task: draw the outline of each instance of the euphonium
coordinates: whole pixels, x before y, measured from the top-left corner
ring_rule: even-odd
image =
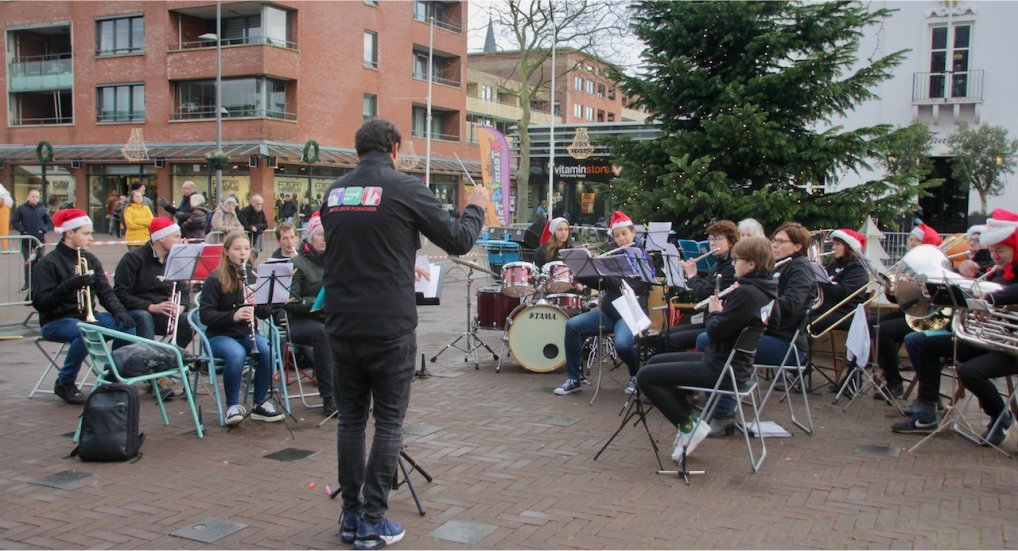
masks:
[[[90,285],[77,290],[77,304],[79,312],[85,313],[85,322],[90,323],[98,322],[94,315],[92,300],[92,294]],[[77,262],[75,268],[75,275],[79,276],[91,274],[92,272],[89,268],[86,258],[82,257],[82,249],[77,247]]]

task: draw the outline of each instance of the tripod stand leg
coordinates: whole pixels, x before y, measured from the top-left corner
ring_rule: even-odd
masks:
[[[447,350],[455,345],[461,339],[470,333],[461,333],[458,337],[448,344],[430,359],[431,362],[436,362],[438,357]]]
[[[431,483],[433,479],[429,474],[406,453],[402,448],[400,451],[400,455],[404,460],[410,464],[412,470],[416,470],[424,477],[427,482]]]
[[[407,485],[420,515],[425,516],[425,510],[423,507],[409,474],[409,472],[403,460],[402,453],[401,456],[397,458],[399,468],[403,473],[404,478],[402,482]],[[401,483],[397,481],[398,473],[394,473],[394,487],[398,487]]]

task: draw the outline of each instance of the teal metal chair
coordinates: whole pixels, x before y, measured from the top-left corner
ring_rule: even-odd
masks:
[[[176,346],[82,322],[77,325],[92,363],[92,369],[97,378],[96,386],[113,383],[133,384],[150,382],[154,385],[156,380],[165,377],[179,380],[182,384],[198,437],[203,438],[204,432],[191,388],[188,384],[189,369],[184,363],[179,350]],[[130,343],[141,343],[155,348],[169,351],[175,359],[175,366],[165,370],[134,377],[123,377],[115,364],[108,342],[111,338]],[[154,392],[164,425],[168,427],[169,421],[160,392]],[[80,435],[81,420],[73,440],[77,442]]]

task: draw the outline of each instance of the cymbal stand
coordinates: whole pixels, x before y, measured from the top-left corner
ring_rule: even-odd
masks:
[[[477,336],[478,325],[476,320],[473,319],[472,314],[473,305],[471,289],[474,269],[470,267],[467,274],[466,321],[467,326],[466,331],[461,333],[430,359],[432,363],[436,362],[438,357],[449,348],[455,348],[460,351],[465,353],[464,360],[465,363],[472,357],[475,370],[479,370],[479,364],[476,351],[482,347],[492,354],[494,360],[498,360],[499,356],[485,343]],[[457,344],[463,338],[467,338],[466,348],[462,348]]]

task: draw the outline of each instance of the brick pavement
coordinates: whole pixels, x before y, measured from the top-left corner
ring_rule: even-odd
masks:
[[[620,370],[606,374],[597,400],[590,406],[591,390],[561,398],[549,393],[564,375],[529,373],[510,360],[497,375],[490,355],[481,355],[481,370],[475,371],[457,351],[448,351],[427,368],[436,376],[415,382],[408,420],[407,452],[435,478],[433,484],[411,474],[428,513],[420,517],[405,486],[390,495],[391,517],[407,526],[407,538],[396,548],[1018,548],[1018,526],[1013,521],[1018,495],[1015,463],[992,450],[978,448],[954,436],[937,437],[913,454],[903,449],[897,459],[853,452],[858,443],[909,448],[919,437],[891,434],[892,410],[865,397],[844,411],[830,404],[831,394],[813,396],[816,435],[768,440],[768,457],[759,473],[751,474],[741,439],[707,440],[691,460],[691,467],[707,469],[688,486],[676,478],[659,476],[644,432],[628,427],[596,463],[593,456],[618,425],[625,376]],[[171,426],[162,427],[154,402],[142,403],[143,458],[136,463],[94,464],[66,458],[79,409],[61,404],[51,394],[25,398],[42,367],[30,338],[0,342],[6,360],[0,368],[0,405],[5,413],[0,453],[0,548],[338,548],[338,503],[325,498],[323,486],[336,484],[333,422],[318,430],[321,415],[295,402],[294,440],[282,425],[249,421],[229,433],[214,423],[211,397],[200,396],[209,435],[202,441],[195,438],[181,401],[168,402]],[[420,307],[419,352],[431,356],[463,328],[465,283],[448,281],[440,307]],[[248,526],[209,545],[170,535],[207,516]],[[489,534],[471,545],[439,538],[431,533],[452,520],[490,526]],[[68,469],[93,475],[72,489],[56,489],[31,482]],[[38,327],[21,328],[24,309],[0,309],[0,335],[34,335]],[[666,462],[674,433],[655,411],[648,417]],[[280,462],[262,457],[285,448],[311,449],[316,454],[295,462]],[[786,421],[783,405],[771,404],[765,418]],[[482,338],[497,350],[501,332],[482,331]],[[576,420],[571,426],[559,426],[555,417]],[[969,417],[984,424],[973,404]],[[1004,446],[1014,452],[1013,435]]]

